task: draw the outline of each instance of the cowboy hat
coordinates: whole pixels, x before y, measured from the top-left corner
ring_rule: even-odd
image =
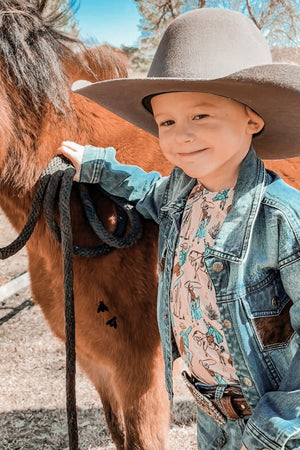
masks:
[[[273,63],[270,50],[264,37],[251,20],[240,13],[230,10],[214,8],[205,8],[188,12],[178,17],[170,24],[161,40],[146,78],[132,79],[116,79],[92,83],[80,80],[73,84],[72,90],[98,103],[109,110],[150,133],[157,135],[157,126],[153,118],[150,99],[155,94],[181,91],[202,92],[228,97],[250,107],[263,118],[265,125],[263,131],[254,137],[254,146],[258,155],[265,159],[279,159],[300,156],[300,66],[288,64]]]

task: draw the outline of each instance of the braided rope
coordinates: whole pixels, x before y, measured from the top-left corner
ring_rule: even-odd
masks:
[[[96,211],[88,191],[87,184],[79,183],[78,188],[79,192],[86,216],[92,229],[98,237],[103,243],[97,247],[83,247],[73,246],[73,253],[77,255],[90,257],[108,254],[114,248],[126,248],[134,244],[140,238],[142,231],[142,226],[140,216],[134,208],[124,200],[118,197],[110,196],[107,194],[116,205],[117,221],[117,225],[115,230],[112,234],[106,230],[97,216]],[[58,190],[61,177],[61,173],[62,161],[65,166],[64,171],[70,164],[62,157],[54,157],[44,173],[51,173],[51,178],[48,185],[44,200],[44,211],[47,223],[50,229],[58,242],[61,242],[61,231],[55,217],[56,194]],[[130,233],[126,235],[128,220],[131,227]]]
[[[13,255],[23,248],[26,243],[29,239],[34,229],[41,211],[42,202],[47,185],[47,179],[46,177],[40,180],[39,188],[34,198],[30,215],[23,229],[20,234],[12,243],[7,246],[0,249],[0,259],[5,259]]]
[[[63,265],[63,282],[65,303],[66,365],[66,404],[68,423],[69,450],[78,450],[78,436],[75,383],[76,367],[74,294],[73,287],[73,254],[84,256],[94,256],[107,254],[114,248],[124,248],[134,244],[141,235],[142,229],[140,217],[134,209],[120,198],[110,197],[116,202],[117,220],[117,226],[113,233],[107,232],[97,216],[86,186],[79,185],[80,193],[86,215],[92,228],[100,239],[104,241],[99,247],[83,248],[72,245],[72,238],[70,204],[70,200],[75,169],[64,157],[56,156],[50,162],[46,169],[42,172],[33,201],[31,210],[27,221],[19,236],[9,245],[0,249],[0,259],[5,259],[13,255],[23,248],[31,236],[41,213],[42,204],[48,226],[57,240],[62,245]],[[57,201],[59,195],[59,212],[61,228],[55,218],[55,209]],[[128,220],[131,226],[131,232],[126,236]]]
[[[65,345],[66,351],[66,400],[69,436],[69,446],[70,450],[78,450],[78,435],[75,385],[76,367],[75,332],[75,314],[74,301],[73,278],[73,260],[72,262],[73,253],[71,225],[70,200],[73,178],[75,174],[75,168],[69,167],[65,171],[61,180],[61,187],[59,193],[59,212],[62,225],[61,230],[61,238],[63,258],[63,277],[65,308],[65,327],[66,341]]]

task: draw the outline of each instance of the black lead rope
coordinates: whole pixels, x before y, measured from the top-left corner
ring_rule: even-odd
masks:
[[[75,169],[64,157],[55,156],[41,175],[33,201],[31,210],[26,224],[18,237],[9,245],[0,249],[0,259],[5,259],[13,255],[23,248],[29,239],[35,227],[41,212],[41,208],[43,204],[47,224],[56,238],[61,243],[63,262],[63,280],[65,304],[66,364],[66,404],[68,423],[69,450],[78,450],[78,436],[75,383],[76,367],[75,334],[75,319],[73,277],[73,254],[84,256],[95,256],[108,254],[113,248],[126,248],[135,243],[140,236],[142,231],[140,216],[132,206],[119,198],[111,197],[116,204],[117,220],[117,226],[113,233],[107,232],[97,216],[86,186],[80,184],[79,189],[85,212],[92,228],[99,238],[104,242],[99,247],[87,248],[81,248],[73,245],[72,240],[70,200]],[[55,220],[55,209],[57,201],[57,195],[59,195],[59,213],[61,228]],[[127,236],[126,232],[129,220],[132,229]]]
[[[59,193],[59,213],[62,225],[61,228],[61,238],[63,262],[63,280],[65,307],[65,327],[66,341],[65,345],[66,353],[66,403],[68,424],[69,446],[70,450],[78,450],[78,431],[77,420],[76,397],[76,366],[75,333],[75,315],[74,300],[73,277],[73,261],[71,221],[70,206],[70,198],[75,171],[73,167],[70,167],[65,170],[61,179],[61,187]]]

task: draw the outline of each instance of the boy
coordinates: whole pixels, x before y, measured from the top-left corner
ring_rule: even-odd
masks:
[[[147,78],[143,80],[111,80],[87,85],[78,91],[135,124],[159,136],[160,147],[166,158],[176,166],[168,178],[153,172],[148,174],[137,167],[121,165],[115,159],[115,149],[97,149],[68,142],[62,144],[61,151],[76,167],[76,180],[86,182],[98,182],[107,192],[131,200],[141,214],[159,223],[159,268],[158,319],[165,360],[167,390],[172,397],[172,332],[180,353],[187,365],[185,380],[198,403],[198,449],[236,449],[300,449],[300,277],[300,195],[273,173],[267,172],[252,146],[252,140],[258,154],[265,159],[299,156],[300,80],[300,67],[272,64],[269,49],[263,37],[251,21],[239,13],[220,9],[201,9],[182,15],[169,26],[159,45]]]

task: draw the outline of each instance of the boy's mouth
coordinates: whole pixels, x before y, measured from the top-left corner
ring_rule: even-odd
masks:
[[[209,148],[204,148],[202,149],[197,150],[188,152],[183,152],[177,153],[180,155],[178,156],[186,157],[190,156],[194,156],[203,152]]]

